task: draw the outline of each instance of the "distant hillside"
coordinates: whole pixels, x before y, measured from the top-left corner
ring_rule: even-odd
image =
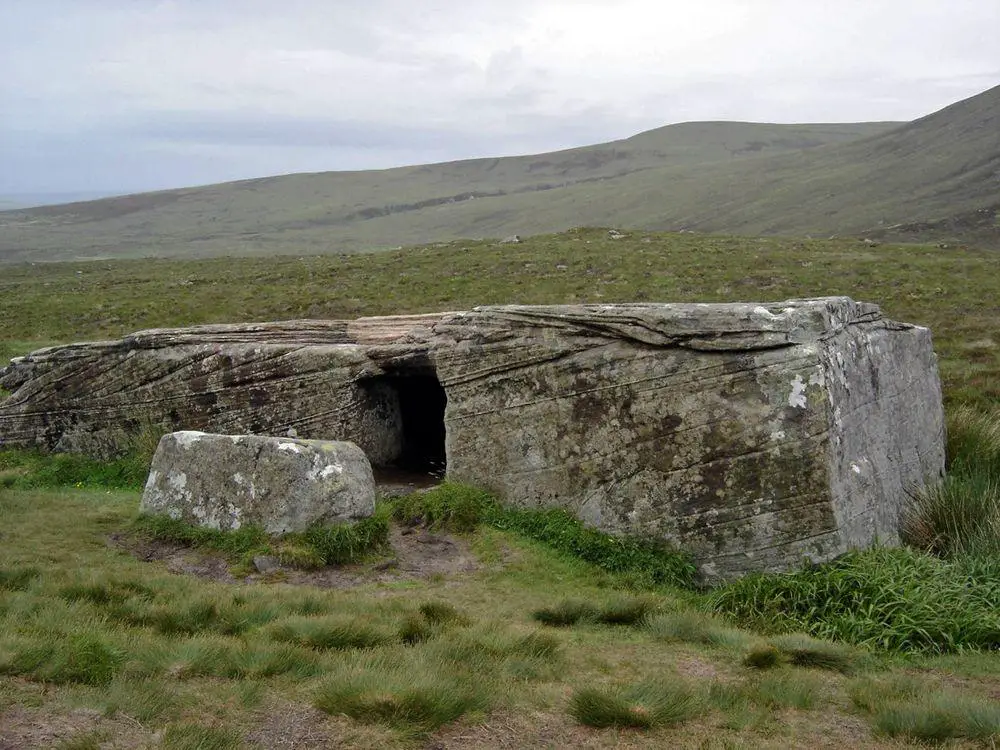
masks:
[[[86,192],[34,193],[0,193],[0,211],[20,209],[75,202],[96,200],[115,194],[107,191],[84,191]]]
[[[643,229],[683,229],[744,234],[859,235],[918,240],[945,239],[1000,246],[995,228],[1000,181],[1000,86],[908,124],[791,125],[709,122],[672,125],[612,143],[532,156],[475,160],[364,172],[332,172],[275,177],[12,212],[0,213],[0,261],[112,257],[306,254],[366,250],[468,237],[489,237],[557,231],[573,226],[618,226]]]
[[[589,223],[587,216],[560,209],[558,214],[544,210],[543,203],[571,186],[588,192],[602,183],[664,168],[699,168],[706,164],[725,164],[847,142],[888,131],[899,123],[796,125],[706,122],[671,125],[611,143],[537,155],[464,161],[382,170],[287,175],[4,213],[0,213],[0,261],[110,257],[175,256],[188,257],[353,251],[473,235],[483,236],[555,229]],[[483,209],[452,219],[456,211],[483,205]],[[507,200],[519,208],[505,209]]]

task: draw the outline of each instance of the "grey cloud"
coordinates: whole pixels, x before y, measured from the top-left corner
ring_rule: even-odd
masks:
[[[9,0],[0,29],[0,191],[139,190],[297,171],[388,167],[399,164],[548,150],[618,138],[673,122],[711,118],[792,122],[915,118],[1000,82],[1000,47],[993,39],[1000,17],[997,0],[891,0],[831,5],[787,0],[704,0],[696,5],[644,0],[429,0],[418,4],[404,0],[146,0],[124,3],[117,0]]]

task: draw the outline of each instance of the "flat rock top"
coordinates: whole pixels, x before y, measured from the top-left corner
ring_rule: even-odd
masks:
[[[253,323],[200,325],[180,328],[143,330],[113,341],[87,342],[43,349],[19,359],[71,358],[84,352],[163,348],[187,345],[208,345],[363,346],[405,346],[417,348],[448,347],[461,341],[523,335],[531,331],[549,331],[548,335],[580,336],[632,340],[655,346],[685,346],[702,349],[722,348],[721,343],[747,349],[816,341],[852,324],[882,321],[878,306],[841,296],[765,303],[648,303],[482,306],[469,311],[361,318],[354,320],[299,320]]]

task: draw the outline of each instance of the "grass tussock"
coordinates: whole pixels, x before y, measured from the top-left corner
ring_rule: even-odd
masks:
[[[88,633],[71,633],[65,638],[27,644],[0,662],[0,674],[20,675],[44,682],[59,684],[72,683],[97,686],[106,685],[117,675],[124,661],[124,654],[99,635]]]
[[[860,656],[856,650],[845,645],[817,639],[801,633],[793,633],[773,638],[772,643],[792,666],[827,670],[850,674],[858,665]]]
[[[911,506],[903,519],[901,534],[905,541],[916,548],[946,558],[972,558],[995,557],[1000,553],[1000,413],[995,409],[988,411],[961,405],[948,413],[948,476],[941,482],[927,487],[913,494]]]
[[[791,708],[801,710],[807,710],[815,707],[823,691],[823,680],[816,675],[789,669],[769,672],[749,683],[746,689],[752,700],[763,705],[774,708]]]
[[[487,522],[496,515],[499,509],[496,500],[485,491],[457,483],[447,481],[425,492],[418,492],[395,498],[393,502],[392,515],[395,521],[408,525],[422,525],[432,529],[462,533],[470,533],[481,523]]]
[[[658,681],[644,683],[618,688],[598,688],[592,687],[576,689],[571,699],[569,710],[572,717],[582,724],[598,728],[628,728],[647,729],[678,724],[699,715],[706,708],[700,692],[683,683]]]
[[[438,601],[429,601],[421,604],[418,609],[421,616],[429,623],[437,625],[452,625],[465,626],[470,624],[469,618],[448,602]]]
[[[40,573],[37,567],[31,566],[19,566],[10,568],[0,568],[0,590],[13,591],[20,591],[27,590],[35,580],[39,577]]]
[[[552,607],[538,609],[532,613],[533,619],[545,625],[553,627],[566,627],[579,624],[596,622],[600,609],[594,605],[588,602],[572,600],[565,600]]]
[[[782,653],[772,644],[762,644],[762,645],[752,648],[743,659],[743,664],[748,667],[754,669],[770,669],[780,665],[782,662]]]
[[[326,617],[306,617],[290,618],[274,624],[270,629],[270,637],[277,642],[291,643],[313,649],[330,650],[365,649],[375,648],[392,643],[395,639],[394,634],[388,631],[354,618],[347,618],[340,616],[328,616]]]
[[[927,697],[916,697],[906,702],[882,702],[874,708],[871,717],[872,726],[877,733],[925,742],[942,742],[953,739],[986,740],[996,740],[1000,735],[1000,707],[994,702],[945,692],[933,694]]]
[[[746,632],[726,625],[710,615],[694,610],[661,613],[646,623],[646,629],[655,640],[671,643],[689,643],[718,648],[744,648],[753,640],[753,636]]]
[[[656,608],[656,602],[647,598],[618,598],[601,605],[596,605],[586,601],[574,600],[565,600],[553,606],[536,610],[532,613],[532,618],[540,623],[553,627],[566,627],[579,624],[595,624],[625,626],[640,626]]]
[[[782,636],[774,637],[770,642],[759,644],[750,649],[742,661],[744,665],[753,669],[764,670],[784,665],[832,671],[849,674],[855,671],[863,662],[862,656],[854,649],[844,645],[816,639],[801,633],[792,633]]]
[[[770,633],[802,631],[816,638],[838,641],[886,651],[943,653],[967,649],[993,649],[1000,646],[1000,564],[994,560],[944,561],[913,550],[880,548],[846,554],[834,562],[786,574],[754,574],[714,590],[708,597],[711,608],[749,626]]]
[[[364,723],[382,724],[416,733],[428,733],[473,711],[483,710],[489,705],[488,697],[470,682],[429,676],[415,675],[408,678],[398,674],[388,681],[379,676],[357,675],[346,681],[331,681],[321,687],[314,698],[314,706],[329,714],[344,715]]]

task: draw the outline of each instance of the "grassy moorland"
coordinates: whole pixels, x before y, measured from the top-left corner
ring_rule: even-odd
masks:
[[[719,122],[674,124],[615,142],[534,155],[480,159],[379,170],[286,175],[47,207],[0,214],[0,262],[99,258],[257,256],[355,251],[463,237],[540,233],[595,222],[589,202],[608,181],[627,183],[644,173],[678,170],[690,176],[709,164],[728,167],[744,161],[839,144],[883,133],[902,123],[791,125]],[[567,204],[544,207],[567,190],[574,195]],[[646,218],[657,213],[656,202],[647,202]]]
[[[880,304],[893,319],[931,326],[949,401],[995,401],[1000,395],[1000,342],[995,325],[1000,316],[1000,255],[989,250],[915,245],[869,245],[853,240],[804,240],[635,232],[613,241],[603,229],[584,229],[529,238],[519,244],[498,245],[496,241],[457,241],[377,254],[234,259],[105,261],[83,263],[6,265],[0,275],[0,356],[16,354],[50,343],[119,336],[138,329],[203,323],[308,318],[338,318],[461,309],[483,304],[642,301],[762,301],[821,295],[846,295]]]
[[[681,229],[749,235],[867,236],[876,231],[891,237],[1000,245],[996,173],[1000,165],[1000,90],[998,86],[912,122],[827,125],[787,125],[707,122],[677,124],[607,144],[531,156],[463,161],[379,170],[288,175],[19,211],[0,213],[0,262],[142,257],[264,256],[353,252],[461,238],[554,232],[581,225],[615,225],[652,230]]]
[[[899,747],[940,741],[951,747],[992,747],[1000,736],[1000,567],[1000,433],[996,430],[1000,367],[995,328],[1000,288],[996,254],[971,249],[638,233],[612,241],[604,230],[581,230],[514,243],[459,242],[366,256],[8,265],[0,282],[0,342],[9,355],[38,345],[119,334],[143,327],[217,321],[346,316],[453,309],[488,303],[644,300],[769,300],[838,293],[880,303],[891,317],[932,326],[949,399],[951,479],[939,492],[922,495],[905,529],[911,548],[865,552],[785,576],[756,576],[708,592],[693,588],[676,553],[603,537],[558,514],[504,513],[479,492],[455,486],[384,504],[363,540],[334,529],[276,542],[248,533],[230,539],[136,518],[142,470],[130,457],[113,464],[0,452],[0,747],[124,748],[415,747]],[[390,531],[451,539],[462,566],[404,576],[387,544]],[[251,575],[254,556],[265,552],[288,563],[276,572]],[[355,561],[333,569],[320,567],[336,559]]]

